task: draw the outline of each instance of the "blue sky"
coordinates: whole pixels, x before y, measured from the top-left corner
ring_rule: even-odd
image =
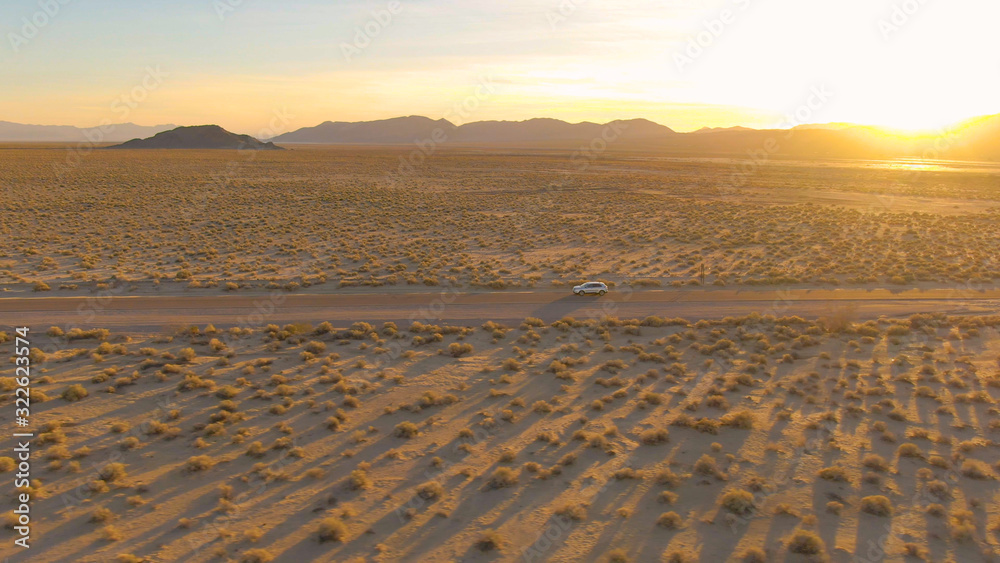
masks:
[[[389,1],[147,0],[1,0],[0,120],[90,126],[106,121],[189,124],[214,123],[251,135],[274,123],[274,115],[289,116],[280,127],[292,129],[325,121],[379,119],[400,115],[455,116],[457,105],[476,106],[460,113],[461,121],[555,117],[572,121],[646,117],[680,130],[727,125],[785,126],[818,86],[833,94],[801,114],[813,122],[848,121],[917,128],[935,127],[980,114],[1000,113],[1000,43],[993,28],[1000,17],[1000,3],[981,0],[844,0],[835,3],[810,0],[510,0],[503,2],[440,0],[400,0],[394,15]],[[377,32],[356,40],[366,27]],[[479,88],[485,81],[492,85],[487,95]]]

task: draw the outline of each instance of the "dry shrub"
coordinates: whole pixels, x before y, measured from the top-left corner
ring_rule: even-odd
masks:
[[[677,529],[681,527],[683,523],[683,518],[677,513],[672,511],[663,513],[657,518],[657,525],[668,529]]]
[[[976,526],[974,515],[971,511],[959,509],[953,512],[949,520],[949,526],[952,538],[958,541],[966,541],[971,539],[975,536]]]
[[[885,459],[876,454],[868,454],[863,458],[862,465],[865,467],[875,471],[884,472],[888,470],[889,466]]]
[[[114,482],[126,478],[127,476],[126,466],[123,463],[115,462],[105,465],[99,472],[99,477],[107,482]]]
[[[669,441],[669,431],[666,429],[647,429],[640,434],[639,438],[642,443],[648,445],[653,445],[665,443]]]
[[[444,489],[442,485],[434,480],[421,485],[417,489],[417,494],[422,498],[426,500],[432,500],[441,497],[444,493]]]
[[[342,542],[346,539],[347,533],[347,527],[340,519],[331,517],[321,520],[318,526],[317,533],[318,540],[321,542],[331,541]]]
[[[663,554],[662,561],[665,563],[693,563],[696,559],[696,555],[692,555],[689,551],[671,550]]]
[[[61,394],[61,398],[67,402],[76,402],[88,396],[89,392],[81,385],[75,384],[66,388]]]
[[[90,521],[97,523],[102,523],[109,522],[117,518],[112,511],[105,507],[100,507],[91,514]]]
[[[398,424],[394,429],[394,435],[398,437],[407,438],[411,438],[419,434],[419,429],[413,422],[405,421]]]
[[[741,429],[752,429],[754,425],[754,416],[749,410],[741,410],[724,415],[721,420],[722,424],[728,426]]]
[[[847,472],[843,467],[835,465],[820,470],[818,473],[819,477],[825,480],[837,482],[844,482],[848,481]]]
[[[719,475],[719,470],[716,464],[716,459],[706,454],[704,454],[694,463],[694,469],[696,473],[704,475]]]
[[[275,560],[275,556],[265,549],[255,548],[244,552],[240,557],[240,563],[269,563]]]
[[[365,468],[359,468],[351,472],[348,479],[349,488],[356,490],[362,490],[370,488],[373,484],[371,479],[369,477]]]
[[[655,478],[657,483],[672,488],[678,486],[682,481],[682,477],[668,468],[658,472]]]
[[[475,543],[475,547],[481,551],[486,552],[502,549],[505,542],[504,538],[495,530],[485,530]]]
[[[891,502],[887,497],[880,495],[873,495],[862,498],[860,504],[860,508],[863,512],[877,516],[890,516],[893,510]]]
[[[995,476],[993,472],[986,463],[976,459],[969,458],[962,463],[961,472],[963,475],[972,479],[981,480],[993,479]]]
[[[548,402],[543,400],[539,400],[534,403],[532,409],[535,413],[545,414],[553,412],[552,406]]]
[[[101,533],[102,538],[107,541],[111,542],[115,541],[119,541],[124,538],[124,534],[114,526],[109,525],[102,528]]]
[[[194,456],[188,459],[185,465],[186,469],[191,472],[197,472],[207,470],[214,466],[215,462],[212,458],[206,455]]]
[[[737,489],[733,489],[725,493],[720,500],[720,504],[728,510],[736,514],[743,515],[750,514],[755,509],[754,499],[754,495],[749,491]]]
[[[583,521],[587,515],[586,506],[581,504],[567,504],[562,506],[555,511],[555,514],[574,521]]]
[[[512,487],[518,483],[518,476],[516,472],[510,468],[506,467],[500,467],[494,472],[485,484],[485,489],[489,490],[503,488]]]
[[[826,546],[822,539],[815,533],[807,530],[799,529],[794,532],[788,541],[788,549],[794,553],[809,555],[818,555],[826,552]]]

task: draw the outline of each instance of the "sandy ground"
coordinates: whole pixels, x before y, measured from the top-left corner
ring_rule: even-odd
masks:
[[[900,163],[667,158],[610,151],[580,165],[566,151],[441,150],[415,170],[399,175],[398,163],[412,148],[306,147],[249,157],[229,151],[94,151],[67,169],[65,146],[0,147],[10,158],[0,160],[0,322],[32,326],[32,467],[32,548],[28,555],[2,543],[0,556],[11,562],[396,562],[501,561],[968,562],[1000,560],[997,430],[1000,426],[1000,319],[995,316],[1000,302],[1000,208],[996,167],[902,169]],[[0,368],[0,421],[14,429],[16,374],[13,361]],[[616,284],[605,298],[574,298],[567,288],[593,278]],[[0,327],[0,351],[13,354],[13,326]],[[9,454],[0,453],[0,473],[15,479]]]
[[[329,326],[274,326],[236,335],[202,326],[197,334],[96,333],[53,338],[63,345],[36,358],[32,426],[38,433],[33,460],[33,545],[30,558],[4,544],[0,554],[12,561],[270,561],[893,561],[1000,561],[996,431],[1000,426],[1000,317],[914,316],[908,319],[861,322],[754,316],[713,321],[593,319],[580,315],[576,321],[474,326],[356,326],[332,332]],[[13,415],[10,379],[4,379],[2,421]]]

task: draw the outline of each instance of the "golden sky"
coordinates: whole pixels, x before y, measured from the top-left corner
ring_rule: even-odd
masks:
[[[33,2],[3,2],[0,13],[6,35],[0,70],[0,121],[91,126],[104,121],[186,125],[216,123],[237,132],[257,134],[268,126],[287,131],[328,120],[353,121],[413,115],[464,121],[552,117],[575,121],[644,117],[682,131],[708,126],[776,127],[808,122],[852,122],[907,128],[933,128],[978,115],[1000,113],[1000,39],[994,28],[1000,19],[1000,2],[988,0],[841,0],[833,3],[802,0],[512,0],[501,2],[445,0],[377,1],[153,0],[142,2],[93,0],[64,4],[51,16]]]

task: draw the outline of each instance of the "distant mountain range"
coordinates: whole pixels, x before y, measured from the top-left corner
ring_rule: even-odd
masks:
[[[289,143],[350,144],[395,144],[404,145],[429,139],[444,143],[521,143],[582,142],[604,135],[615,140],[647,138],[675,134],[670,128],[642,119],[638,119],[600,124],[588,122],[573,124],[555,119],[540,118],[523,121],[486,121],[469,123],[457,126],[444,119],[435,120],[420,116],[409,116],[369,122],[325,122],[314,127],[307,127],[275,137],[273,141]]]
[[[217,126],[180,127],[164,126],[142,128],[133,124],[121,124],[105,137],[105,141],[153,135],[150,139],[128,141],[121,148],[226,148],[249,147],[267,149],[279,148],[268,142],[289,143],[421,146],[492,146],[500,148],[543,148],[567,150],[634,150],[683,156],[760,157],[778,156],[808,158],[886,159],[908,157],[965,160],[1000,160],[1000,114],[970,120],[935,134],[910,135],[883,128],[843,123],[801,125],[792,129],[759,130],[742,127],[705,128],[689,133],[678,133],[668,127],[643,119],[622,120],[603,124],[587,122],[575,123],[543,118],[520,121],[483,121],[456,125],[446,120],[412,116],[365,122],[327,122],[259,141],[248,136],[230,133]],[[85,130],[73,127],[29,126],[0,122],[0,141],[74,141],[84,137]]]
[[[689,133],[679,133],[643,118],[601,124],[586,122],[573,124],[554,119],[532,119],[524,121],[481,121],[456,126],[448,121],[415,116],[364,122],[327,122],[280,135],[272,140],[282,143],[399,145],[427,144],[470,145],[488,145],[512,148],[554,148],[571,150],[608,148],[696,156],[738,156],[757,155],[811,158],[852,158],[871,159],[913,157],[965,160],[1000,160],[1000,114],[971,120],[936,134],[906,135],[887,129],[844,123],[814,124],[802,125],[789,130],[759,130],[742,127],[705,128]]]
[[[110,149],[245,149],[268,150],[284,150],[270,142],[262,142],[248,135],[240,135],[229,132],[217,125],[203,125],[201,126],[180,127],[167,131],[161,132],[149,138],[143,139],[134,139],[119,145],[106,147]]]
[[[91,143],[114,142],[121,142],[136,138],[142,138],[151,136],[163,131],[173,129],[177,125],[170,124],[151,126],[142,126],[131,123],[113,124],[90,128],[81,128],[70,126],[56,126],[21,124],[4,121],[0,121],[0,142],[86,142]]]
[[[704,127],[692,132],[696,134],[709,133],[721,132],[726,131],[751,131],[754,129],[739,126],[725,128],[721,127]]]

